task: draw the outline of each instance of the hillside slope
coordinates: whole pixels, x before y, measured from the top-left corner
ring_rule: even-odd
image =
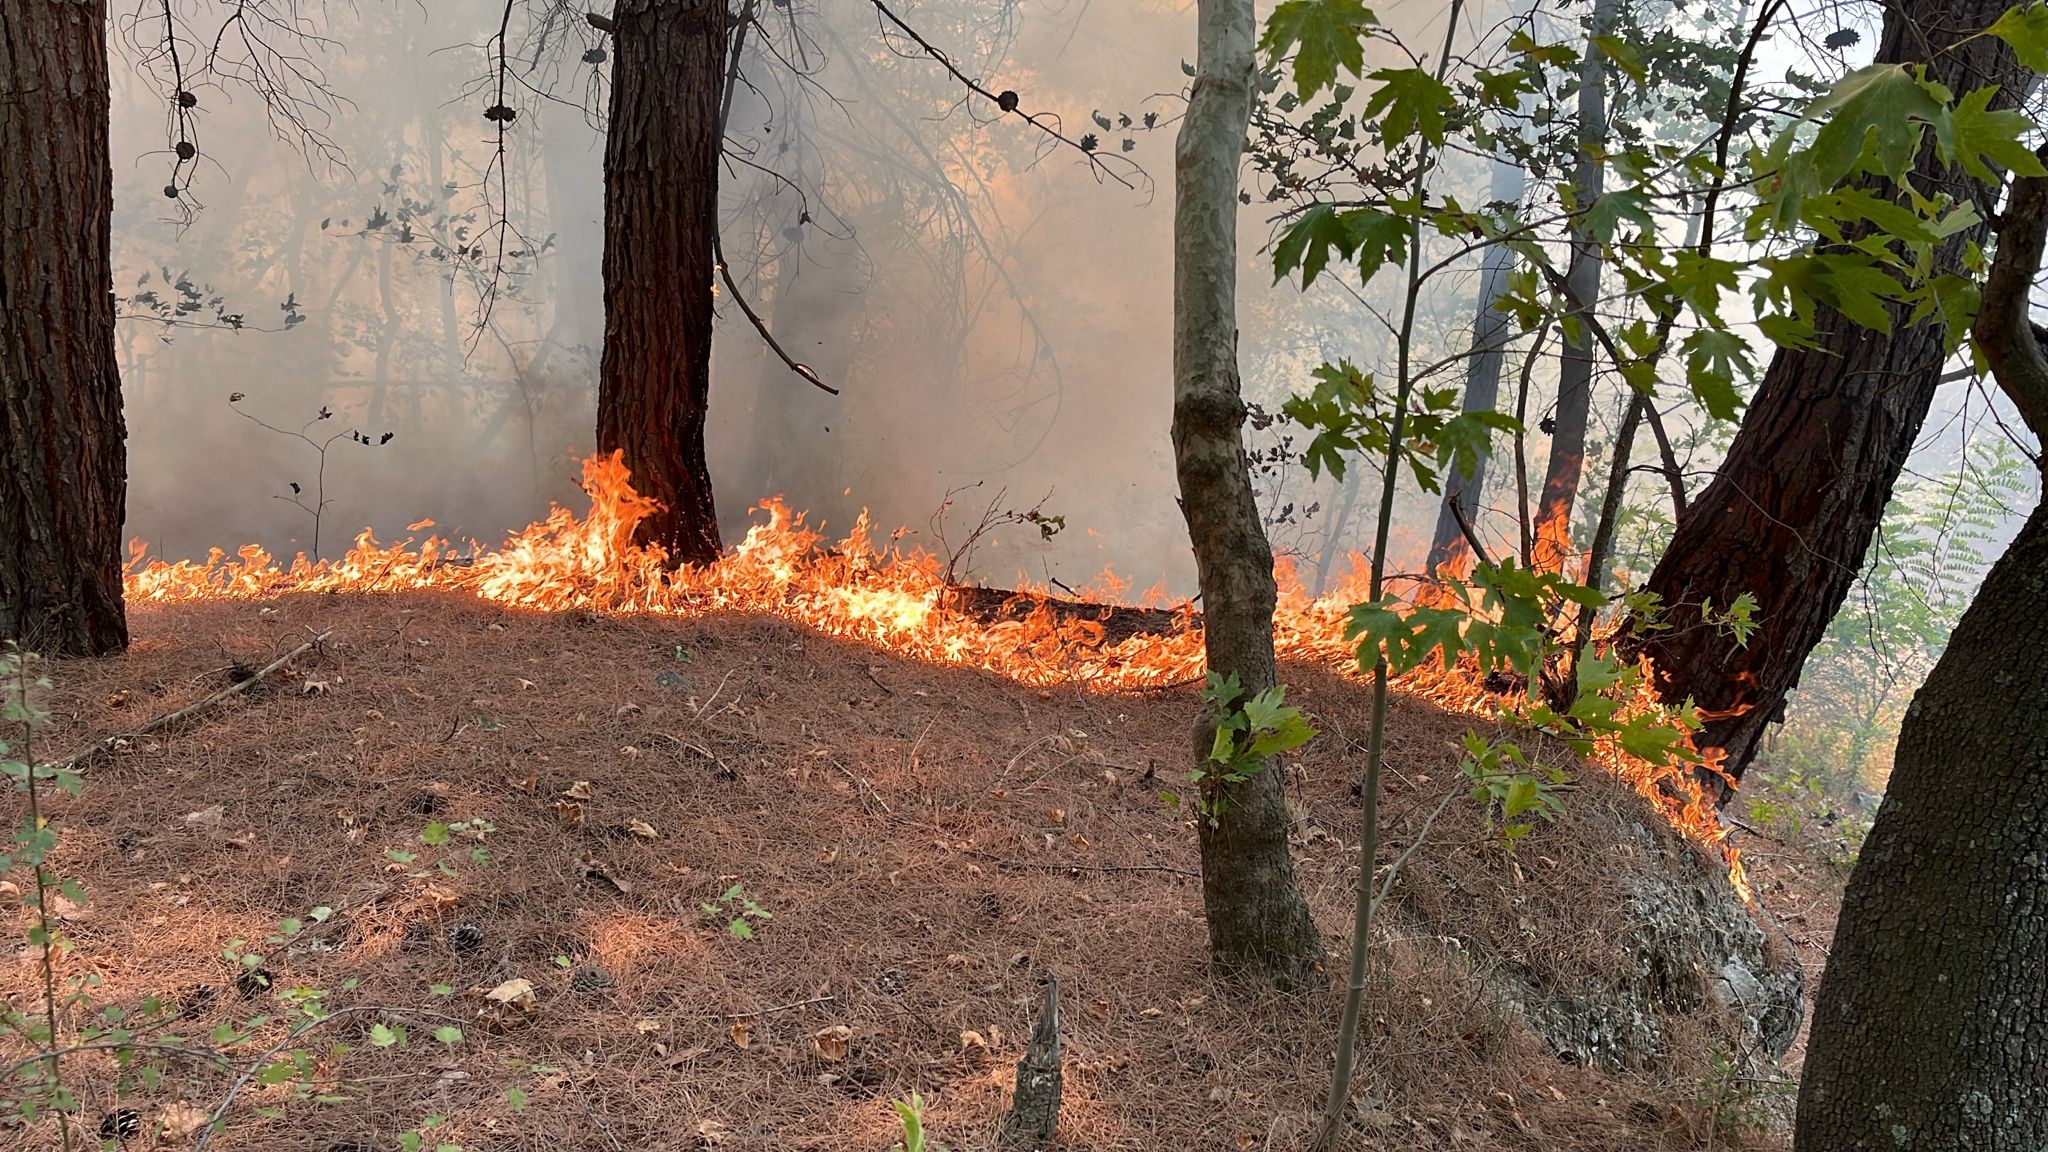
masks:
[[[1215,986],[1205,970],[1193,830],[1157,793],[1182,775],[1195,703],[1190,689],[1112,695],[1022,686],[986,673],[934,668],[761,617],[663,619],[513,612],[453,594],[409,593],[137,608],[127,657],[54,666],[39,751],[72,750],[198,699],[323,630],[330,641],[215,713],[93,760],[82,799],[58,803],[61,870],[85,881],[93,900],[63,926],[76,945],[60,974],[97,976],[99,1001],[133,1006],[155,993],[183,1004],[185,1037],[257,1014],[274,992],[237,984],[222,949],[322,906],[336,913],[302,939],[262,949],[275,986],[331,989],[329,1003],[386,1006],[323,1025],[321,1086],[346,1102],[285,1104],[279,1088],[245,1090],[212,1149],[386,1149],[430,1113],[448,1117],[428,1138],[472,1149],[886,1149],[897,1136],[889,1100],[922,1092],[935,1138],[956,1150],[989,1147],[1048,969],[1061,978],[1067,1045],[1063,1148],[1299,1148],[1326,1086],[1338,992],[1298,1003]],[[1602,771],[1576,773],[1563,817],[1509,856],[1489,837],[1475,804],[1454,800],[1411,860],[1381,931],[1353,1147],[1651,1150],[1776,1139],[1730,1126],[1757,1109],[1756,1090],[1707,1064],[1715,1046],[1757,1063],[1784,1030],[1791,964],[1735,903],[1718,871]],[[1369,704],[1359,687],[1319,668],[1291,664],[1282,675],[1325,733],[1288,766],[1301,876],[1334,955],[1342,955],[1356,868],[1356,777]],[[1388,743],[1385,867],[1459,781],[1456,742],[1470,722],[1400,698]],[[131,1104],[147,1121],[178,1100],[211,1105],[230,1077],[186,1063]],[[536,986],[537,1015],[499,1033],[459,993],[517,978]],[[68,1064],[89,1130],[116,1105],[110,1064],[88,1054]],[[40,995],[26,952],[0,978],[9,1002],[25,1011]],[[482,820],[482,843],[422,844],[423,829]],[[377,1021],[411,1026],[405,1048],[365,1043]],[[741,940],[725,926],[743,899],[766,913]],[[467,1033],[451,1048],[425,1038],[448,1017]],[[55,1137],[46,1122],[23,1134],[34,1148]]]

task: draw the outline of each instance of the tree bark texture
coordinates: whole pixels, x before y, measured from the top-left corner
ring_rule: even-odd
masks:
[[[1506,244],[1496,244],[1487,249],[1481,273],[1462,407],[1464,413],[1493,411],[1497,406],[1505,346],[1511,334],[1507,315],[1494,306],[1506,291],[1508,277],[1516,257]],[[1470,476],[1454,470],[1444,479],[1442,503],[1424,571],[1432,575],[1448,565],[1453,574],[1463,575],[1473,558],[1453,508],[1461,509],[1469,522],[1477,523],[1477,502],[1484,489],[1489,456],[1480,455]],[[1519,204],[1525,190],[1526,174],[1517,163],[1494,159],[1489,199],[1496,203]]]
[[[121,580],[126,470],[125,429],[116,345],[110,247],[112,180],[109,151],[110,92],[105,0],[8,0],[0,5],[0,263],[0,635],[55,654],[98,655],[120,651],[128,643]]]
[[[1272,619],[1277,597],[1271,550],[1261,522],[1241,436],[1246,413],[1238,376],[1236,302],[1238,174],[1249,122],[1256,22],[1252,0],[1199,0],[1197,68],[1188,111],[1176,138],[1173,441],[1181,501],[1198,568],[1209,670],[1238,678],[1247,697],[1276,683]],[[1280,765],[1274,760],[1242,782],[1211,793],[1225,804],[1219,820],[1198,819],[1205,905],[1213,961],[1223,973],[1258,976],[1290,989],[1311,986],[1324,954],[1320,937],[1295,878],[1287,840],[1288,820]],[[1195,756],[1203,764],[1211,742],[1213,715],[1197,725]]]
[[[1904,309],[1893,308],[1890,334],[1868,331],[1824,305],[1816,307],[1817,348],[1777,350],[1717,476],[1691,502],[1645,588],[1661,598],[1669,630],[1632,636],[1629,648],[1653,656],[1660,693],[1670,702],[1693,698],[1706,718],[1697,743],[1726,751],[1725,770],[1739,780],[1854,582],[1936,392],[1943,366],[1944,327],[1937,318],[1910,325]],[[1994,21],[2008,6],[2005,0],[1907,0],[1887,8],[1878,61],[1928,63],[1929,75],[1960,95],[1991,84],[2002,90],[1992,107],[2012,107],[2035,80],[2000,41],[1987,37],[1962,42]],[[1982,216],[1993,215],[1982,186],[1935,161],[1931,148],[1922,152],[1911,179],[1922,193],[1978,197]],[[1724,610],[1745,592],[1756,598],[1760,627],[1741,645],[1729,632],[1701,623],[1702,607]],[[1939,269],[1956,270],[1967,248],[1985,243],[1987,229],[1981,225],[1952,236],[1936,252]]]
[[[1557,397],[1551,418],[1549,455],[1537,509],[1533,563],[1545,571],[1563,572],[1570,549],[1570,521],[1575,500],[1583,475],[1594,363],[1594,334],[1582,319],[1564,324]],[[1604,191],[1604,149],[1607,138],[1606,57],[1591,39],[1607,32],[1614,23],[1619,0],[1595,0],[1580,72],[1578,99],[1578,162],[1574,180],[1576,200],[1582,208],[1592,204]],[[1575,224],[1571,255],[1564,280],[1575,305],[1572,312],[1590,317],[1595,309],[1603,265],[1599,243]]]
[[[613,10],[613,74],[605,155],[604,342],[600,368],[597,437],[600,452],[621,450],[637,490],[659,502],[662,510],[641,524],[639,540],[665,549],[671,563],[709,564],[721,551],[704,439],[708,404],[715,270],[712,245],[717,219],[719,124],[727,45],[726,10],[722,0],[619,0]]]
[[[2036,509],[2005,555],[1995,564],[1903,721],[1887,795],[1851,875],[1817,1003],[1801,1087],[1795,1147],[1800,1152],[2048,1149],[2048,660],[2048,505]]]

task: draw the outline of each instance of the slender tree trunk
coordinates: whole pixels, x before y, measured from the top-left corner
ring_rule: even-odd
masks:
[[[0,262],[0,635],[55,653],[93,655],[118,652],[128,643],[121,581],[126,455],[113,301],[110,245],[112,180],[109,152],[110,93],[105,0],[8,0],[0,5]]]
[[[1494,306],[1506,291],[1508,276],[1514,265],[1514,254],[1505,243],[1488,247],[1480,280],[1462,408],[1466,413],[1492,411],[1497,405],[1506,344],[1511,335],[1507,315]],[[1445,478],[1442,501],[1425,572],[1433,575],[1448,565],[1453,574],[1461,574],[1471,561],[1470,550],[1452,508],[1462,509],[1468,521],[1476,521],[1477,503],[1487,478],[1488,455],[1480,455],[1470,476],[1455,470]],[[1525,190],[1526,176],[1520,165],[1494,159],[1490,195],[1491,201],[1518,204]]]
[[[1583,473],[1594,364],[1594,336],[1586,323],[1564,324],[1556,405],[1552,417],[1550,452],[1535,522],[1535,564],[1544,570],[1562,572],[1570,549],[1571,514]],[[1606,58],[1590,38],[1604,34],[1613,26],[1618,0],[1595,0],[1581,67],[1578,98],[1579,159],[1574,184],[1578,204],[1589,205],[1602,194],[1604,183],[1603,152],[1607,135]],[[1598,296],[1602,265],[1601,246],[1576,225],[1565,280],[1571,297],[1579,303],[1574,312],[1592,313]]]
[[[1938,318],[1912,325],[1903,309],[1893,309],[1890,335],[1871,333],[1822,304],[1816,308],[1817,348],[1777,350],[1717,477],[1692,500],[1645,588],[1662,599],[1669,631],[1632,638],[1631,650],[1651,654],[1665,700],[1694,699],[1707,719],[1697,743],[1726,751],[1725,769],[1739,780],[1861,570],[1864,558],[1934,397],[1943,366],[1943,327]],[[2006,10],[2007,0],[1906,0],[1888,8],[1876,58],[1882,62],[1928,62],[1929,74],[1959,95],[1995,83],[2001,90],[1992,107],[2012,107],[2035,80],[2000,41],[1989,37],[1967,40]],[[1981,186],[1934,160],[1931,149],[1922,152],[1912,181],[1922,192],[1977,196],[1983,217],[1994,214]],[[1757,599],[1760,626],[1744,645],[1724,630],[1701,624],[1701,608],[1724,609],[1745,592]],[[1965,253],[1986,241],[1985,226],[1951,235],[1936,253],[1937,268],[1959,271]]]
[[[640,526],[640,541],[662,547],[672,563],[709,564],[721,550],[705,447],[713,318],[713,230],[716,226],[720,107],[726,52],[726,10],[722,0],[618,0],[613,13],[613,71],[606,153],[604,282],[606,333],[600,368],[597,435],[599,451],[621,450],[637,490],[659,502],[662,508]]]
[[[1197,69],[1188,110],[1176,140],[1173,441],[1181,501],[1198,566],[1208,669],[1237,677],[1248,696],[1276,683],[1272,619],[1277,597],[1271,550],[1261,523],[1242,440],[1246,412],[1238,376],[1236,306],[1238,171],[1249,123],[1255,25],[1253,0],[1199,0]],[[1223,974],[1259,976],[1287,988],[1305,988],[1318,980],[1324,948],[1296,879],[1287,843],[1288,819],[1280,766],[1276,759],[1239,784],[1224,786],[1221,819],[1199,821],[1204,897],[1213,961]],[[1195,755],[1200,763],[1211,743],[1214,716],[1205,716],[1196,728]]]

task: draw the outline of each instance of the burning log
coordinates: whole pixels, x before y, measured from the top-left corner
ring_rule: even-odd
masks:
[[[1022,620],[1043,609],[1058,623],[1079,622],[1100,625],[1102,643],[1114,644],[1142,635],[1169,635],[1186,630],[1197,618],[1186,612],[1154,608],[1125,606],[1050,597],[1037,593],[1007,589],[953,585],[947,592],[944,605],[986,623]]]

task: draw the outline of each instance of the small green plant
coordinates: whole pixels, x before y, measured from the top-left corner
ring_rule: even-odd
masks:
[[[892,1101],[892,1106],[896,1112],[901,1126],[902,1136],[891,1152],[949,1152],[944,1146],[927,1143],[923,1120],[926,1103],[920,1094],[913,1092],[908,1101]]]
[[[432,856],[431,862],[408,874],[411,878],[420,879],[435,873],[450,877],[459,875],[458,858],[466,858],[471,865],[482,867],[490,863],[490,853],[481,845],[486,835],[497,830],[489,821],[479,818],[449,823],[434,821],[424,826],[418,837],[418,843],[424,848],[433,850],[430,854],[391,848],[386,851],[386,857],[396,863],[409,866],[421,862],[423,855]],[[471,846],[464,851],[455,843],[459,840],[469,842]]]
[[[397,1137],[398,1146],[404,1152],[420,1152],[429,1147],[427,1142],[432,1131],[446,1123],[448,1117],[443,1114],[433,1114],[424,1118],[418,1127],[401,1132]],[[462,1152],[462,1146],[456,1143],[440,1142],[432,1145],[433,1152]]]
[[[1709,1146],[1724,1142],[1732,1147],[1742,1145],[1744,1136],[1768,1133],[1779,1121],[1777,1103],[1796,1093],[1798,1083],[1794,1080],[1753,1076],[1729,1049],[1717,1044],[1708,1054],[1708,1071],[1702,1076],[1694,1104],[1708,1130],[1707,1141]]]
[[[1285,686],[1277,684],[1248,698],[1236,673],[1221,675],[1210,671],[1201,696],[1216,716],[1214,734],[1206,762],[1189,774],[1196,788],[1197,809],[1215,828],[1226,807],[1226,787],[1250,779],[1274,756],[1302,747],[1318,734],[1299,710],[1285,703]],[[1160,794],[1167,803],[1177,803],[1179,798],[1169,791]]]
[[[1482,806],[1489,828],[1510,851],[1535,826],[1523,816],[1535,816],[1552,822],[1563,809],[1556,792],[1568,777],[1556,767],[1532,766],[1518,745],[1502,740],[1488,741],[1468,729],[1463,738],[1465,753],[1459,768],[1474,783],[1469,795]]]
[[[700,905],[706,915],[715,919],[728,918],[727,931],[735,938],[741,940],[753,939],[757,924],[773,916],[744,894],[742,885],[736,883],[720,895],[715,902],[705,902]]]

